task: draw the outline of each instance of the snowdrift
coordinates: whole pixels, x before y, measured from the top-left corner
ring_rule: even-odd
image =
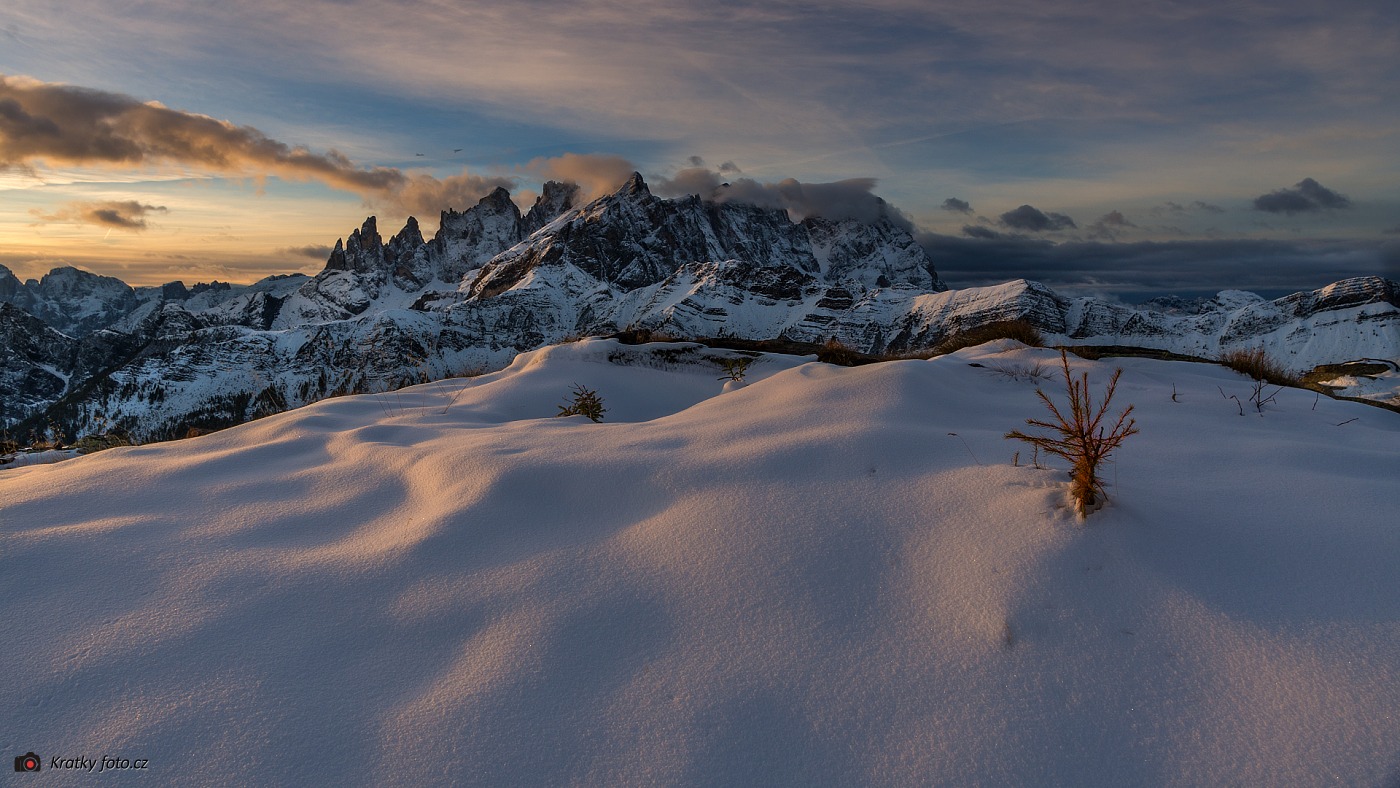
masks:
[[[1400,416],[1290,388],[1256,413],[1246,379],[1221,367],[1131,359],[1071,363],[1090,373],[1096,396],[1115,365],[1125,368],[1116,405],[1134,404],[1140,428],[1107,469],[1111,502],[1080,525],[1066,509],[1063,469],[1031,467],[1029,452],[1001,436],[1039,413],[1035,365],[1053,374],[1057,355],[1002,342],[929,360],[840,368],[772,354],[754,362],[744,386],[723,392],[713,350],[592,340],[524,354],[502,372],[381,394],[334,399],[197,439],[113,450],[57,464],[0,471],[1,740],[6,753],[58,758],[146,758],[149,768],[111,776],[179,785],[833,784],[1382,785],[1400,779],[1400,472]],[[553,417],[574,383],[598,390],[608,409],[605,422]]]

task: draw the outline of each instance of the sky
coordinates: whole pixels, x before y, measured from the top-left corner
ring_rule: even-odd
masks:
[[[572,179],[599,195],[638,169],[662,197],[732,182],[760,195],[799,184],[835,214],[877,193],[906,217],[950,287],[977,286],[1026,276],[1065,290],[1136,299],[1164,293],[1203,294],[1233,287],[1275,296],[1366,273],[1400,278],[1400,6],[1381,0],[1231,2],[1008,0],[672,3],[613,0],[426,1],[344,0],[189,2],[185,0],[9,0],[0,11],[0,262],[25,279],[66,263],[145,286],[173,280],[250,282],[270,274],[319,271],[331,246],[372,213],[391,232],[412,213],[431,234],[442,208],[464,209],[499,185],[527,207],[545,179]]]

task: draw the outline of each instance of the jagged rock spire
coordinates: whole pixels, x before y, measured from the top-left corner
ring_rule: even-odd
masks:
[[[640,172],[634,171],[617,193],[627,195],[652,195]]]

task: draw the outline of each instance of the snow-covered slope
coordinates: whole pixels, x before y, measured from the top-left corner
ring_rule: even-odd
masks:
[[[769,355],[752,364],[748,386],[722,394],[711,350],[587,341],[526,354],[494,375],[327,401],[202,438],[105,452],[52,466],[0,471],[0,615],[12,628],[0,642],[0,750],[49,758],[108,755],[149,760],[142,779],[167,784],[657,785],[1391,785],[1400,773],[1400,608],[1397,450],[1400,416],[1288,389],[1262,412],[1243,415],[1216,388],[1245,397],[1248,382],[1221,367],[1125,359],[1118,405],[1135,404],[1139,427],[1109,467],[1111,503],[1080,526],[1064,508],[1063,471],[1010,464],[1016,447],[1001,435],[1039,413],[1029,369],[1058,360],[1048,351],[987,346],[940,358],[845,369]],[[552,417],[574,383],[597,389],[608,409],[604,423]],[[1113,367],[1074,359],[1097,391]]]

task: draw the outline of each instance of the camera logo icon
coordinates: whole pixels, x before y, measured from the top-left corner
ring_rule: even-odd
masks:
[[[14,768],[16,772],[39,772],[41,768],[41,758],[31,751],[26,754],[14,758]]]

